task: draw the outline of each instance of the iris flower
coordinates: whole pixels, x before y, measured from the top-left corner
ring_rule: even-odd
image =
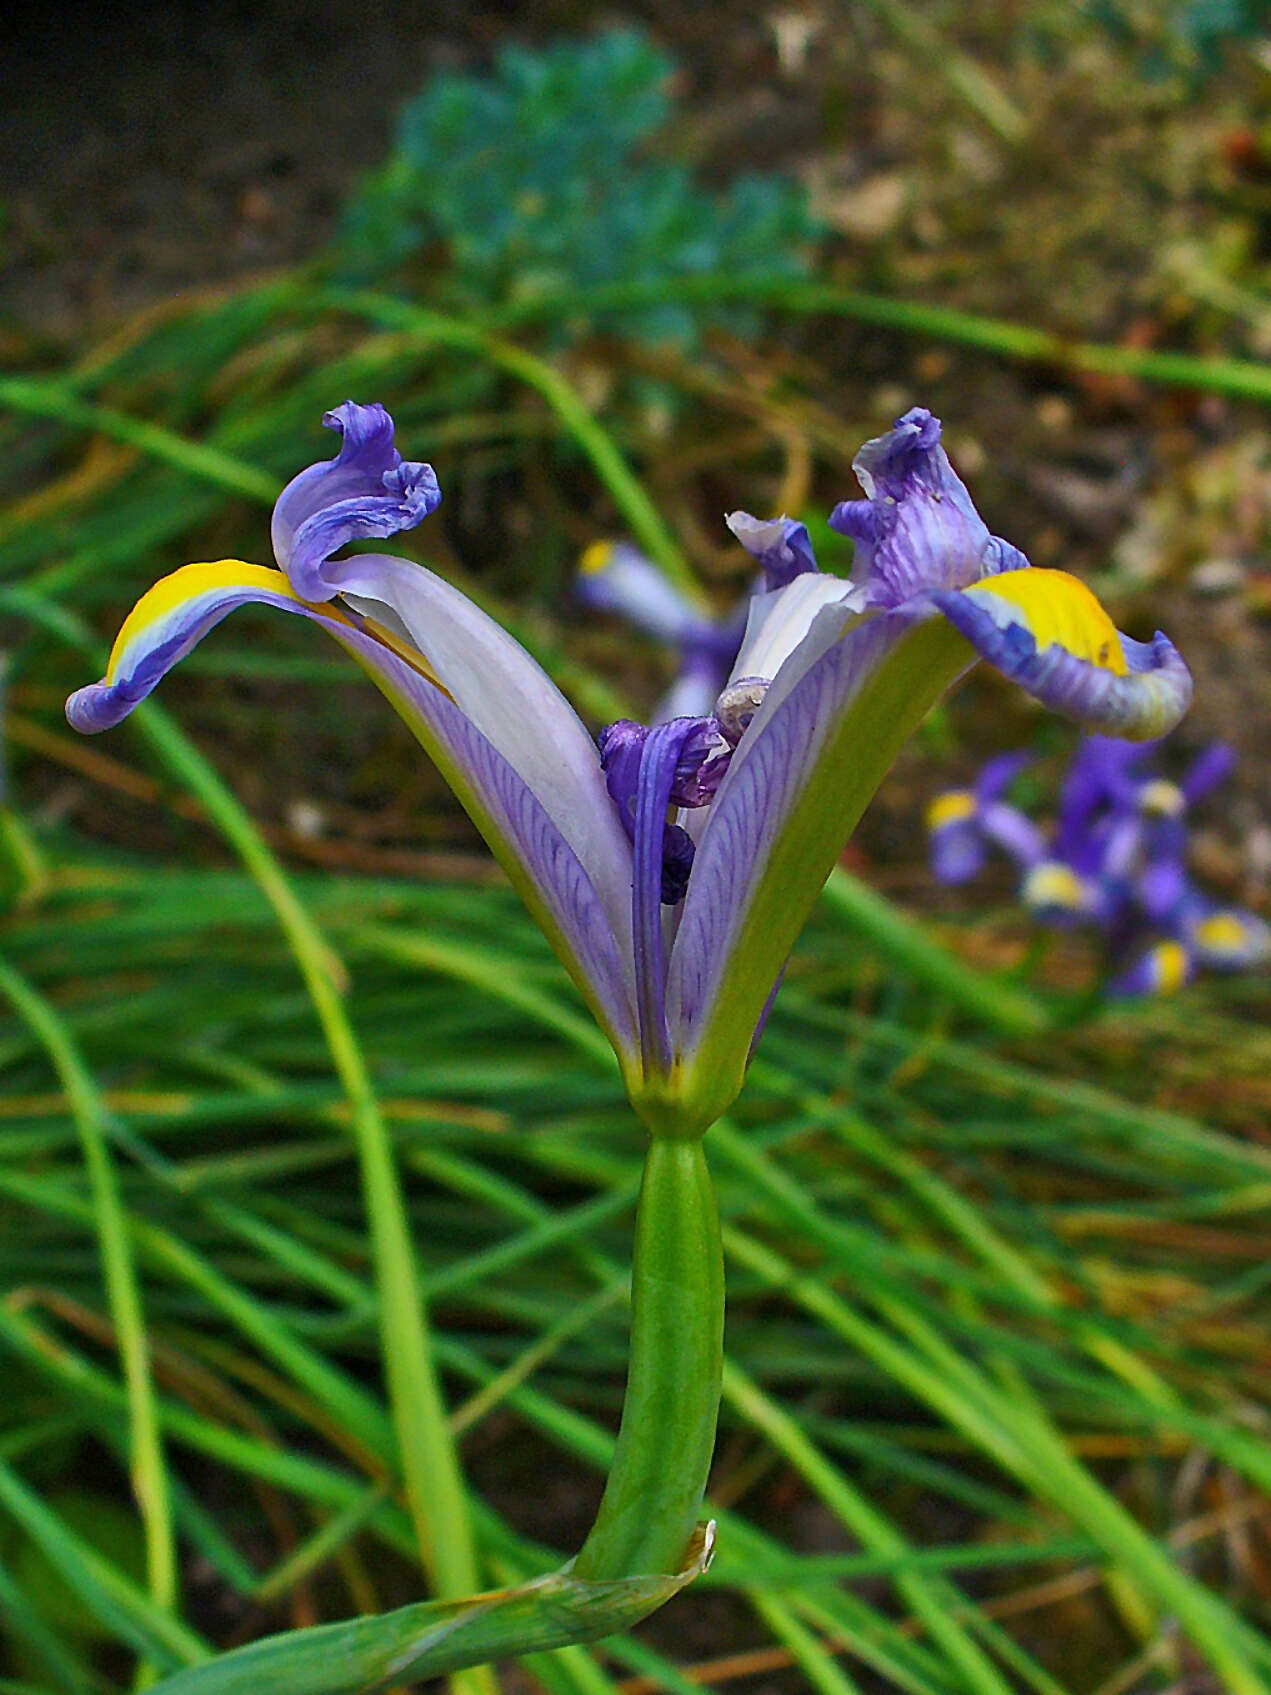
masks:
[[[654,1132],[693,1138],[725,1110],[740,1088],[753,1041],[793,943],[845,841],[905,739],[944,690],[982,656],[1046,705],[1117,737],[1154,738],[1170,728],[1189,704],[1191,678],[1175,647],[1160,633],[1146,645],[1119,633],[1090,591],[1070,574],[1034,567],[1010,544],[990,535],[941,446],[939,420],[916,407],[853,462],[865,497],[838,505],[829,522],[856,543],[851,579],[820,572],[801,524],[734,513],[729,524],[765,572],[731,673],[710,711],[652,726],[617,724],[596,743],[539,665],[493,620],[425,566],[376,551],[336,557],[352,542],[386,538],[425,519],[441,498],[430,466],[402,461],[384,408],[345,403],[323,420],[342,436],[338,456],[301,472],[278,498],[271,531],[277,568],[233,560],[187,565],[151,588],[124,622],[103,680],[74,694],[66,710],[75,728],[98,732],[118,722],[233,608],[256,601],[319,623],[363,666],[431,755],[542,927],[612,1043],[634,1106]]]
[[[1030,756],[1013,753],[990,758],[973,787],[946,791],[931,803],[927,818],[932,869],[938,880],[951,885],[966,882],[982,868],[991,847],[1000,849],[1021,871],[1020,898],[1033,917],[1056,927],[1088,922],[1100,932],[1112,972],[1106,992],[1115,998],[1174,993],[1203,969],[1230,973],[1271,959],[1271,929],[1250,911],[1219,906],[1194,885],[1187,869],[1187,817],[1192,807],[1230,774],[1235,757],[1224,743],[1210,744],[1176,784],[1151,770],[1152,746],[1092,735],[1081,742],[1063,782],[1052,838],[1003,797],[1005,789]]]

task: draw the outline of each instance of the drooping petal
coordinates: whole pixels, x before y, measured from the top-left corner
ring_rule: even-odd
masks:
[[[984,835],[1018,865],[1027,867],[1035,864],[1047,854],[1045,837],[1036,824],[1017,808],[1001,801],[994,801],[983,807],[980,817],[980,827]]]
[[[342,435],[337,458],[310,466],[287,485],[275,505],[270,532],[275,557],[299,596],[315,603],[330,599],[339,589],[339,572],[328,567],[331,555],[355,540],[384,539],[418,524],[436,508],[441,499],[437,478],[429,464],[405,461],[394,445],[394,422],[381,405],[362,405],[349,401],[324,415],[323,423]]]
[[[895,608],[925,590],[964,588],[989,574],[1026,567],[1027,559],[1010,544],[992,537],[940,443],[941,424],[926,408],[916,407],[907,412],[887,435],[865,443],[852,464],[867,499],[839,503],[828,521],[833,529],[851,537],[857,546],[852,578],[867,591],[872,605]]]
[[[1174,645],[1160,632],[1146,645],[1118,632],[1091,591],[1079,580],[1063,572],[1031,568],[999,575],[961,591],[937,591],[928,598],[987,660],[1046,705],[1107,734],[1134,740],[1151,740],[1171,729],[1191,703],[1192,677]]]
[[[622,928],[618,935],[587,866],[522,771],[467,712],[432,663],[394,629],[344,604],[313,605],[298,597],[281,572],[236,560],[184,567],[152,588],[126,620],[112,654],[106,678],[70,697],[66,714],[76,728],[95,732],[119,722],[200,639],[236,607],[251,602],[268,604],[319,623],[357,659],[413,730],[475,822],[579,986],[627,1067],[636,1064],[637,1034],[630,950],[630,853],[604,789],[596,751],[590,753],[604,813],[612,825],[615,861],[604,869],[609,887],[623,887]],[[603,825],[580,834],[597,866],[604,844]],[[462,636],[436,644],[451,667]],[[546,738],[566,732],[549,714],[541,724]],[[580,762],[578,785],[586,779]],[[441,618],[444,600],[434,608]]]
[[[128,614],[111,651],[105,679],[76,691],[66,703],[66,715],[72,727],[84,733],[97,733],[117,725],[200,640],[235,608],[250,602],[269,604],[290,611],[305,610],[284,575],[275,570],[239,560],[230,559],[186,566],[157,583]]]
[[[942,621],[889,613],[857,626],[842,640],[843,614],[827,607],[807,639],[818,651],[810,663],[782,669],[738,747],[712,806],[698,851],[668,969],[666,1012],[686,1106],[708,1122],[729,1104],[741,1083],[751,1038],[778,973],[850,832],[901,746],[943,690],[973,659],[973,651]]]
[[[977,797],[971,789],[955,789],[938,794],[927,807],[926,822],[931,870],[937,881],[948,886],[957,886],[970,881],[982,870],[987,858],[987,844],[979,827]]]

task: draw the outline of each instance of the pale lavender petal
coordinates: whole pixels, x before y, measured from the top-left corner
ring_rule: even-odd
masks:
[[[695,641],[710,646],[715,635],[712,623],[653,561],[628,542],[597,542],[585,551],[575,581],[575,594],[584,606],[620,616],[633,625],[667,643],[682,647]]]
[[[985,836],[1021,867],[1031,866],[1045,858],[1049,850],[1044,835],[1035,823],[1017,808],[1000,801],[994,801],[984,807],[980,815],[980,827]]]
[[[740,746],[708,815],[668,970],[667,1007],[673,1050],[696,1066],[708,1036],[712,1066],[727,1051],[729,1072],[714,1085],[726,1096],[737,1041],[742,1041],[741,1058],[773,983],[835,859],[899,747],[931,704],[967,663],[964,647],[939,628],[899,613],[882,615],[841,636],[842,616],[815,633],[819,652],[788,686],[785,670],[780,673]]]
[[[425,567],[386,555],[362,554],[339,563],[340,585],[349,603],[393,631],[421,655],[462,712],[520,774],[577,855],[598,893],[623,956],[630,958],[630,850],[615,808],[610,802],[597,746],[563,695],[521,645],[458,590]]]
[[[324,415],[323,423],[342,434],[338,457],[309,467],[287,485],[275,506],[270,530],[275,556],[299,596],[316,603],[330,599],[339,589],[328,564],[331,555],[354,540],[384,539],[418,524],[435,509],[442,497],[431,465],[405,461],[394,445],[394,425],[389,413],[380,405],[365,406],[349,401]]]
[[[980,873],[987,860],[987,845],[975,819],[968,818],[940,826],[930,831],[928,841],[931,871],[937,881],[947,886],[954,887],[967,883]]]

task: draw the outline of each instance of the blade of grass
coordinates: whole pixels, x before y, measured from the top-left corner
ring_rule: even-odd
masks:
[[[151,1596],[158,1607],[172,1613],[178,1601],[177,1562],[167,1470],[157,1420],[147,1332],[114,1165],[109,1151],[110,1119],[95,1085],[58,1013],[0,955],[0,990],[44,1047],[63,1088],[80,1137],[92,1198],[92,1214],[100,1249],[104,1279],[128,1398],[130,1425],[130,1475],[144,1529],[147,1576]]]

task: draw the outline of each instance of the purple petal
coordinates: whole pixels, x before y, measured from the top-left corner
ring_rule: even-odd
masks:
[[[819,570],[806,525],[783,515],[771,520],[760,520],[740,510],[726,515],[725,522],[745,548],[758,562],[764,574],[764,589],[770,592],[784,587],[798,575]]]
[[[1017,750],[995,756],[987,761],[981,770],[975,784],[975,793],[980,803],[984,804],[997,799],[1003,794],[1015,777],[1032,764],[1035,757],[1032,753],[1024,750]]]
[[[685,1065],[688,1091],[701,1090],[704,1110],[721,1110],[739,1086],[749,1041],[774,982],[834,862],[899,747],[943,689],[966,665],[965,649],[937,625],[894,612],[857,626],[845,639],[828,631],[818,656],[787,685],[783,669],[742,741],[709,812],[668,969],[667,1008],[673,1051]]]
[[[1018,550],[992,537],[940,444],[941,424],[926,408],[915,408],[901,417],[888,435],[866,442],[852,464],[868,499],[840,503],[828,520],[832,528],[853,538],[857,547],[853,579],[868,588],[874,605],[896,607],[925,590],[963,588],[985,576],[1028,564]]]
[[[509,874],[627,1064],[632,1064],[637,1041],[630,907],[631,854],[606,791],[595,746],[527,654],[452,588],[418,585],[397,597],[415,613],[426,607],[433,620],[432,647],[447,671],[446,679],[401,633],[391,603],[316,607],[297,599],[281,572],[236,561],[186,567],[153,587],[129,616],[114,647],[106,680],[74,695],[66,708],[75,727],[94,731],[119,721],[192,646],[235,607],[251,601],[272,605],[320,624],[357,658],[420,739]],[[401,588],[397,571],[429,575],[403,561],[370,560],[366,566],[383,594]],[[535,756],[518,765],[507,720],[520,724],[520,736],[536,735]]]
[[[662,904],[676,904],[684,892],[681,886],[668,887],[667,835],[671,832],[671,867],[686,869],[693,863],[694,847],[685,830],[665,823],[684,746],[700,732],[694,720],[682,719],[650,729],[642,745],[636,785],[632,885],[633,932],[642,1055],[646,1076],[667,1076],[671,1054],[665,1003],[665,960],[662,923]]]
[[[1107,994],[1113,998],[1137,998],[1149,995],[1166,995],[1174,993],[1193,977],[1196,963],[1189,950],[1180,941],[1168,939],[1154,944],[1138,956],[1131,966],[1113,979],[1107,986]]]
[[[971,593],[937,591],[928,598],[982,656],[1047,706],[1107,734],[1138,740],[1154,739],[1171,729],[1190,705],[1193,681],[1184,661],[1168,638],[1159,631],[1149,645],[1117,633],[1127,670],[1121,672],[1083,657],[1055,641],[1040,647],[1019,606],[995,595],[991,583]],[[1030,571],[1021,577],[1043,576]]]
[[[330,599],[340,588],[339,573],[328,565],[331,555],[355,540],[384,539],[418,524],[436,508],[442,497],[431,465],[404,461],[394,445],[394,425],[389,413],[380,405],[360,405],[350,401],[324,415],[323,423],[342,434],[337,458],[310,466],[287,485],[274,507],[271,531],[274,554],[299,596],[316,603]]]
[[[982,870],[987,859],[987,846],[975,820],[967,819],[939,826],[930,832],[928,843],[931,870],[937,881],[947,886],[959,886],[972,880]]]
[[[419,653],[458,707],[523,778],[579,858],[601,899],[623,956],[630,957],[630,851],[618,815],[609,798],[596,744],[564,697],[530,655],[505,630],[445,580],[420,565],[388,555],[362,554],[340,563],[347,603],[399,636],[407,647]]]
[[[999,848],[1020,867],[1027,867],[1035,864],[1046,857],[1049,851],[1045,838],[1036,824],[1018,809],[1000,801],[995,801],[983,808],[980,818],[980,827],[985,837]]]
[[[1231,774],[1236,763],[1234,750],[1228,744],[1217,742],[1208,746],[1196,759],[1181,781],[1180,787],[1188,804],[1193,804],[1224,782]]]

